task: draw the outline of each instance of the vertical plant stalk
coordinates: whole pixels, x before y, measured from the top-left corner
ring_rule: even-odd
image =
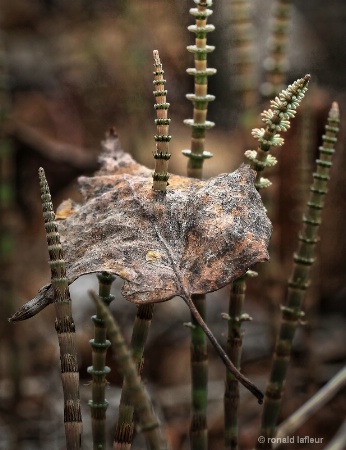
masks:
[[[118,366],[124,377],[127,381],[127,387],[131,402],[135,407],[139,419],[141,431],[145,434],[149,450],[167,450],[167,445],[161,433],[160,426],[158,419],[153,411],[151,403],[142,383],[138,373],[137,366],[132,357],[130,351],[126,346],[124,339],[117,324],[107,308],[94,292],[89,292],[92,298],[97,305],[106,324],[109,338],[112,344]]]
[[[271,109],[262,113],[262,120],[267,127],[260,129],[254,129],[251,134],[259,140],[258,150],[247,150],[244,155],[250,162],[252,169],[256,171],[255,186],[258,191],[271,185],[270,181],[262,177],[263,170],[276,165],[276,158],[270,154],[271,146],[282,146],[284,141],[280,136],[281,131],[286,131],[290,126],[290,119],[294,117],[298,106],[306,92],[310,76],[306,75],[305,77],[296,81],[271,101]],[[229,305],[229,314],[224,316],[228,321],[228,342],[227,355],[237,368],[239,368],[242,348],[241,329],[242,320],[249,320],[249,316],[242,313],[245,294],[247,277],[256,275],[256,272],[248,271],[247,275],[233,282],[231,290]],[[237,380],[226,371],[226,385],[224,399],[225,423],[225,444],[226,450],[236,450],[238,446],[238,435],[237,424],[239,389]]]
[[[166,101],[167,92],[164,88],[165,86],[164,73],[158,51],[154,49],[153,53],[154,61],[154,84],[156,88],[154,92],[156,103],[154,106],[157,112],[157,117],[155,123],[157,127],[157,134],[155,135],[156,147],[156,151],[153,155],[155,160],[155,170],[153,176],[153,190],[161,192],[166,192],[169,177],[168,172],[168,163],[171,156],[169,152],[169,143],[172,137],[168,135],[170,120],[167,116],[167,112],[170,105]],[[129,386],[128,379],[124,378],[119,409],[119,416],[115,431],[113,447],[114,450],[130,450],[134,432],[134,405],[131,399],[131,391]],[[137,314],[134,324],[130,346],[132,353],[132,357],[137,366],[139,376],[142,370],[144,362],[143,355],[154,311],[154,304],[143,304],[138,306]]]
[[[216,73],[216,69],[207,67],[207,56],[215,47],[207,45],[207,33],[214,31],[215,27],[211,24],[207,24],[207,20],[213,11],[207,7],[212,7],[212,0],[203,1],[194,0],[198,8],[191,8],[189,13],[195,17],[195,24],[188,27],[189,31],[196,33],[195,44],[188,46],[187,50],[194,54],[195,67],[187,69],[187,73],[194,76],[194,94],[186,94],[187,99],[193,103],[193,118],[184,120],[184,123],[192,128],[191,149],[183,150],[183,154],[189,158],[187,166],[187,176],[202,179],[203,175],[203,160],[214,156],[205,150],[205,138],[206,130],[213,127],[214,123],[206,120],[207,115],[208,103],[214,100],[215,96],[207,94],[208,86],[208,77]],[[207,416],[208,370],[207,338],[202,328],[192,313],[191,316],[191,361],[192,407],[192,417],[190,429],[191,450],[207,450],[208,444]],[[206,317],[206,295],[192,295],[191,301],[205,323]]]
[[[96,315],[92,316],[92,320],[94,323],[94,338],[89,341],[92,348],[92,366],[88,368],[88,373],[92,375],[92,400],[88,401],[91,411],[93,446],[94,450],[106,450],[106,411],[108,407],[108,402],[105,398],[106,376],[110,372],[110,368],[105,363],[107,350],[110,345],[110,341],[106,339],[106,335],[107,331],[105,323],[97,306]],[[112,283],[115,279],[115,276],[107,272],[96,274],[99,282],[99,298],[108,306],[114,298],[110,293]]]
[[[207,339],[205,332],[199,324],[193,314],[191,314],[191,339],[190,356],[192,400],[192,417],[190,427],[190,434],[191,450],[206,450],[208,446],[207,411],[208,387],[208,362]],[[191,295],[191,300],[196,309],[205,323],[206,316],[206,295]]]
[[[321,214],[323,207],[329,179],[329,172],[332,165],[332,157],[335,152],[334,148],[337,138],[339,119],[339,111],[337,103],[333,103],[327,120],[326,131],[322,138],[323,142],[319,150],[319,157],[316,161],[317,169],[313,176],[313,181],[303,220],[303,225],[299,240],[298,249],[294,256],[294,265],[292,274],[289,281],[286,306],[282,306],[282,319],[274,354],[269,382],[267,386],[260,434],[265,437],[265,443],[257,445],[258,449],[268,449],[272,447],[268,439],[274,436],[278,417],[280,410],[294,334],[296,329],[303,314],[301,310],[309,280],[310,269],[314,261],[314,252],[318,237],[319,227],[321,223]]]
[[[203,1],[194,0],[198,8],[190,8],[190,14],[194,16],[196,20],[195,25],[188,26],[188,30],[196,34],[195,45],[191,45],[187,47],[188,51],[194,54],[195,67],[187,69],[187,73],[194,76],[194,94],[187,94],[186,96],[193,104],[193,118],[184,120],[184,123],[192,128],[191,149],[183,150],[183,154],[189,158],[187,169],[187,175],[190,177],[201,179],[203,175],[203,164],[204,160],[213,156],[212,153],[205,151],[205,138],[206,130],[211,128],[216,124],[206,120],[207,115],[208,103],[216,98],[207,94],[208,84],[208,77],[216,73],[216,69],[207,67],[207,55],[214,50],[214,46],[206,45],[208,32],[214,31],[215,27],[207,22],[208,17],[212,14],[212,10],[207,7],[212,6],[212,0]]]
[[[254,43],[255,37],[255,31],[253,23],[251,19],[251,10],[252,4],[251,0],[230,0],[230,16],[232,35],[232,44],[233,64],[235,68],[235,87],[241,97],[241,102],[242,106],[245,110],[252,109],[256,106],[257,102],[258,92],[257,88],[258,84],[257,79],[255,57],[255,47]]]
[[[169,152],[169,143],[172,137],[168,135],[170,120],[167,116],[169,105],[166,101],[167,90],[165,90],[165,80],[163,77],[164,73],[158,51],[154,49],[153,53],[154,61],[154,83],[156,90],[153,92],[156,100],[154,107],[156,109],[157,117],[155,121],[157,128],[157,133],[155,136],[156,146],[156,150],[153,154],[155,161],[155,170],[153,176],[153,190],[158,191],[165,192],[168,184],[169,175],[168,174],[168,163],[171,156]]]
[[[115,450],[130,450],[134,431],[134,412],[135,408],[133,403],[131,400],[131,389],[129,385],[128,380],[124,378],[119,409],[119,417],[116,427],[113,448]],[[145,344],[147,339],[154,311],[154,304],[144,304],[138,306],[137,314],[134,324],[130,346],[132,354],[132,358],[137,367],[138,373],[140,376],[144,363],[144,359],[143,357]]]
[[[77,358],[75,327],[72,315],[72,311],[71,302],[66,274],[66,268],[60,241],[60,237],[51,200],[50,192],[43,168],[39,168],[39,174],[41,193],[42,207],[49,253],[51,273],[51,279],[54,295],[54,304],[56,313],[55,328],[57,332],[60,350],[61,374],[64,397],[64,419],[67,450],[76,450],[81,448],[82,421],[80,405],[79,390],[79,376]]]
[[[251,276],[257,276],[256,272],[249,271],[244,276],[234,281],[231,286],[231,289],[228,314],[223,313],[222,317],[228,321],[227,355],[237,369],[240,371],[242,346],[242,335],[241,324],[245,321],[252,320],[250,316],[242,313],[245,296],[246,285],[245,278]],[[238,419],[239,397],[239,383],[235,376],[230,371],[226,371],[226,376],[224,400],[224,420],[225,424],[224,441],[226,450],[236,450],[238,447]]]
[[[278,94],[284,87],[286,83],[286,76],[289,66],[287,52],[288,54],[288,40],[291,21],[292,5],[292,0],[274,0],[272,9],[271,28],[271,34],[268,41],[268,55],[264,60],[263,65],[265,72],[265,82],[262,84],[261,89],[262,95],[266,98],[271,98]]]

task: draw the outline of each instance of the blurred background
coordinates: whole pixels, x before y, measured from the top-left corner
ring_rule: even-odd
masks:
[[[50,307],[26,322],[11,324],[6,321],[19,306],[36,295],[39,288],[50,280],[37,174],[38,167],[44,166],[56,208],[67,197],[81,201],[77,186],[78,175],[92,175],[98,168],[97,159],[105,132],[114,125],[123,149],[152,169],[155,131],[152,86],[152,49],[159,49],[167,83],[172,140],[170,171],[185,175],[187,162],[180,151],[190,146],[190,129],[183,124],[184,119],[192,117],[192,106],[184,94],[193,91],[193,79],[186,74],[186,67],[193,67],[193,56],[186,51],[186,45],[193,44],[194,36],[185,28],[194,21],[188,11],[194,4],[189,0],[101,0],[94,2],[87,0],[2,0],[0,12],[1,179],[0,358],[0,450],[64,449],[62,394],[59,370],[59,354],[54,325],[54,312]],[[305,305],[307,324],[297,332],[281,420],[288,417],[344,365],[346,357],[346,266],[344,260],[346,249],[346,164],[344,114],[346,107],[346,4],[340,0],[292,2],[292,24],[290,34],[288,84],[310,72],[312,78],[308,93],[278,154],[281,164],[272,176],[271,207],[275,228],[272,247],[272,263],[266,268],[259,267],[259,277],[249,284],[245,309],[254,319],[245,328],[242,371],[263,389],[266,385],[281,303],[284,299],[302,213],[303,203],[331,102],[338,101],[341,113],[341,127],[317,254],[318,258]],[[208,37],[208,42],[217,48],[208,58],[208,66],[217,68],[217,74],[209,79],[209,93],[217,97],[209,106],[208,118],[217,124],[207,135],[207,148],[215,157],[205,163],[205,178],[233,170],[242,162],[244,150],[257,146],[251,135],[251,128],[260,125],[259,114],[269,103],[262,97],[245,109],[237,85],[236,40],[232,26],[231,1],[217,1],[210,22],[217,27]],[[187,450],[190,410],[189,331],[182,323],[189,321],[189,311],[179,298],[157,306],[146,353],[144,379],[174,450]],[[86,371],[91,362],[90,339],[93,333],[90,317],[94,309],[85,291],[97,285],[96,277],[82,277],[70,287],[79,346],[84,424],[84,449],[92,448],[87,402],[91,395],[90,378]],[[224,367],[210,349],[209,424],[211,449],[222,448]],[[272,0],[255,0],[251,12],[255,36],[253,77],[256,81],[253,87],[258,93],[264,80],[263,62],[266,57]],[[341,392],[299,430],[297,434],[322,437],[327,443],[338,429],[346,412],[345,392]],[[243,449],[252,448],[256,439],[261,409],[255,400],[241,390],[240,443]],[[227,324],[219,316],[228,309],[229,287],[208,296],[208,323],[222,344],[226,341]],[[111,442],[120,394],[121,380],[110,351],[107,364],[112,368],[107,395],[109,402],[109,438]],[[112,307],[128,340],[137,308],[120,297],[121,280],[117,280]],[[133,450],[144,448],[141,437],[137,435]],[[304,166],[301,161],[301,149],[304,144],[308,149]]]

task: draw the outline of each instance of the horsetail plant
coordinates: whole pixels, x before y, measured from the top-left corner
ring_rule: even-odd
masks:
[[[158,117],[154,120],[157,127],[157,133],[155,136],[156,146],[156,150],[153,155],[155,160],[155,170],[153,176],[153,191],[166,192],[169,177],[168,172],[168,163],[171,156],[169,152],[169,143],[172,137],[168,135],[170,120],[167,116],[169,105],[166,101],[167,91],[164,89],[165,85],[164,74],[158,50],[153,50],[154,64],[154,84],[157,89],[153,92],[157,103],[154,106]],[[134,430],[134,405],[131,401],[131,397],[127,380],[124,378],[119,409],[119,416],[115,431],[114,440],[114,450],[127,450],[131,448]],[[137,314],[133,328],[130,346],[133,359],[137,366],[139,375],[140,375],[144,362],[143,356],[144,350],[154,311],[154,304],[144,304],[138,306]]]
[[[137,366],[132,358],[130,350],[127,348],[118,326],[105,304],[99,298],[94,292],[90,291],[90,294],[107,326],[108,334],[110,340],[115,354],[115,358],[124,377],[127,381],[127,388],[132,404],[136,405],[135,407],[139,420],[141,430],[145,436],[149,450],[167,450],[167,445],[161,433],[160,426],[158,419],[153,411],[151,403],[142,383],[139,375]]]
[[[107,350],[110,345],[110,341],[106,339],[106,335],[107,329],[98,307],[97,306],[96,315],[92,316],[92,320],[94,323],[94,339],[89,340],[92,348],[92,361],[93,365],[88,368],[88,373],[92,375],[92,400],[88,401],[91,411],[93,446],[94,450],[106,450],[106,411],[108,407],[108,402],[105,398],[106,378],[111,369],[105,364]],[[110,293],[112,283],[115,279],[115,276],[107,272],[97,274],[99,285],[99,298],[108,306],[114,298]]]
[[[134,416],[135,406],[131,399],[131,389],[127,379],[125,376],[123,383],[119,408],[119,416],[115,432],[113,450],[130,450],[134,431]],[[133,328],[130,346],[133,361],[136,364],[139,376],[140,376],[144,363],[143,354],[154,311],[154,304],[144,304],[138,306],[136,317]]]
[[[61,375],[63,388],[64,400],[64,419],[67,450],[76,450],[81,448],[82,421],[80,405],[79,390],[79,376],[77,358],[75,327],[72,315],[72,309],[64,258],[60,241],[60,237],[53,209],[49,187],[45,175],[44,169],[40,167],[39,174],[43,214],[49,253],[51,273],[51,279],[54,295],[54,304],[56,313],[55,328],[57,332],[60,350]]]
[[[155,170],[153,176],[153,190],[158,191],[165,192],[168,184],[169,175],[168,174],[168,163],[171,156],[169,152],[169,143],[172,137],[168,135],[170,120],[167,116],[169,105],[166,100],[167,91],[164,89],[166,80],[163,77],[164,73],[158,51],[154,49],[153,53],[154,61],[154,79],[153,83],[157,90],[153,91],[156,101],[155,108],[157,113],[157,117],[155,120],[157,127],[157,133],[155,136],[156,146],[156,150],[153,155],[155,160]]]
[[[251,10],[252,4],[251,0],[230,0],[230,19],[232,34],[232,62],[235,69],[235,74],[234,79],[235,89],[240,93],[242,107],[247,111],[253,109],[257,104],[258,93],[257,86],[257,80],[255,64],[255,49],[254,45],[255,35],[254,25],[251,19]]]
[[[262,121],[266,124],[266,128],[252,130],[252,135],[258,139],[259,143],[257,150],[246,150],[245,157],[250,161],[252,169],[256,171],[255,186],[257,190],[269,187],[271,183],[261,176],[263,169],[276,165],[276,158],[269,153],[272,146],[282,146],[284,141],[280,136],[280,132],[285,131],[290,127],[290,119],[295,116],[296,109],[303,98],[306,91],[310,76],[306,74],[304,78],[298,80],[280,93],[271,103],[272,109],[262,112]],[[233,282],[230,295],[229,306],[229,313],[221,315],[228,320],[228,346],[227,355],[239,370],[242,348],[242,340],[241,323],[246,320],[251,320],[248,315],[242,313],[246,287],[246,279],[250,276],[255,276],[257,272],[249,271],[246,275]],[[236,450],[238,446],[238,431],[237,422],[239,391],[238,382],[231,373],[226,372],[226,382],[224,398],[225,424],[225,449],[230,450]]]
[[[252,130],[253,137],[257,139],[259,143],[257,150],[247,150],[244,155],[250,162],[252,169],[256,171],[255,184],[257,191],[270,186],[270,181],[260,175],[265,168],[272,167],[277,163],[276,158],[269,153],[271,147],[282,146],[285,141],[280,136],[280,132],[287,131],[290,127],[290,119],[295,116],[297,108],[304,97],[307,90],[310,77],[309,73],[303,78],[299,79],[289,86],[284,90],[270,102],[271,108],[261,114],[266,127],[260,129],[256,128]]]
[[[265,81],[261,87],[262,94],[266,99],[271,98],[279,93],[283,89],[286,82],[286,76],[289,66],[287,55],[288,47],[288,40],[290,25],[290,21],[292,6],[292,0],[275,0],[272,7],[271,30],[271,34],[269,38],[267,47],[269,54],[265,59],[263,65],[265,72]]]
[[[195,67],[187,69],[187,73],[194,76],[195,93],[185,95],[193,104],[193,119],[187,119],[183,122],[192,128],[191,149],[183,150],[183,154],[189,158],[187,168],[187,176],[202,179],[204,159],[212,157],[212,153],[205,151],[205,138],[206,130],[213,127],[214,123],[206,120],[207,115],[208,103],[214,100],[215,96],[207,94],[208,84],[208,76],[215,74],[217,69],[207,68],[207,54],[213,51],[215,47],[207,45],[207,33],[214,31],[215,27],[211,24],[207,24],[207,20],[213,11],[207,7],[212,7],[212,0],[203,1],[194,0],[198,8],[191,8],[189,13],[195,17],[196,23],[188,27],[189,31],[196,33],[195,44],[188,46],[187,50],[194,54]],[[206,450],[208,446],[207,413],[208,371],[207,337],[192,313],[191,318],[191,362],[192,406],[192,417],[190,429],[191,450]],[[193,304],[204,321],[206,317],[206,296],[202,294],[191,295]]]
[[[194,0],[198,8],[190,8],[190,14],[194,16],[196,21],[195,25],[189,25],[188,30],[196,34],[195,45],[187,46],[187,50],[194,54],[195,67],[187,69],[187,73],[194,76],[195,93],[185,95],[193,104],[193,118],[184,120],[184,123],[192,128],[191,149],[183,150],[183,154],[189,158],[187,169],[187,175],[190,177],[201,179],[203,172],[203,160],[214,156],[205,150],[205,136],[206,130],[211,128],[216,124],[206,120],[207,115],[208,103],[214,100],[215,96],[207,94],[208,82],[208,77],[216,73],[216,69],[207,67],[207,54],[214,51],[215,47],[207,45],[207,33],[214,31],[215,27],[211,24],[207,24],[207,20],[213,11],[208,8],[212,6],[212,0],[204,1]]]
[[[227,320],[228,324],[227,355],[239,371],[241,362],[242,338],[242,333],[241,326],[243,322],[253,320],[250,316],[242,312],[245,298],[246,283],[244,278],[257,276],[256,272],[248,270],[246,274],[233,282],[231,288],[228,313],[221,313],[223,319]],[[238,448],[238,420],[239,398],[239,384],[237,380],[231,372],[226,371],[226,375],[224,399],[224,422],[225,424],[224,435],[225,450],[234,450]]]
[[[329,172],[332,165],[332,157],[335,151],[334,147],[337,141],[339,118],[339,108],[335,101],[330,110],[325,128],[326,132],[322,138],[322,144],[319,148],[319,157],[316,161],[317,170],[313,175],[313,180],[303,219],[303,225],[299,240],[298,249],[294,256],[294,264],[292,274],[288,283],[287,304],[282,307],[282,319],[273,358],[269,382],[267,386],[260,434],[265,438],[263,444],[258,443],[257,449],[271,449],[271,442],[270,438],[275,436],[275,431],[283,394],[294,334],[301,318],[304,314],[301,310],[309,280],[310,269],[314,261],[314,253],[318,237],[319,227],[321,223],[321,215],[327,190],[327,184],[329,180]]]

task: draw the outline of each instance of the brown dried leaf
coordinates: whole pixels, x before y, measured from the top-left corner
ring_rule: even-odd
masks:
[[[107,140],[101,160],[102,167],[99,173],[91,178],[82,177],[79,181],[86,202],[64,220],[59,222],[59,227],[70,283],[83,274],[105,270],[117,274],[125,280],[123,294],[130,302],[139,303],[166,301],[176,295],[186,298],[194,294],[215,291],[241,275],[254,264],[268,258],[266,249],[271,232],[271,226],[258,194],[253,185],[254,174],[249,166],[243,165],[235,172],[218,176],[206,181],[202,181],[176,176],[170,177],[170,185],[166,194],[152,191],[151,170],[134,162],[130,156],[120,150],[111,146],[118,141]]]

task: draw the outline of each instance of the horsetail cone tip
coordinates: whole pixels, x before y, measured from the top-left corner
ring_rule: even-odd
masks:
[[[153,72],[154,76],[154,80],[153,82],[156,89],[153,93],[155,97],[156,103],[154,106],[157,116],[155,123],[157,127],[157,133],[155,136],[156,146],[156,150],[153,154],[155,161],[155,168],[153,176],[153,190],[158,191],[165,192],[168,184],[168,162],[171,155],[169,152],[169,143],[172,137],[168,135],[170,120],[167,116],[169,105],[166,101],[167,92],[165,89],[165,80],[163,77],[164,71],[163,71],[158,50],[154,50],[153,53],[155,71]]]
[[[250,162],[252,168],[257,172],[255,183],[257,190],[270,186],[269,180],[261,177],[261,172],[267,167],[272,167],[277,163],[276,158],[269,153],[271,147],[279,147],[284,144],[284,140],[280,134],[290,128],[290,119],[295,118],[296,110],[303,98],[308,88],[308,84],[310,80],[310,74],[306,74],[304,77],[297,80],[282,91],[270,102],[270,108],[262,112],[262,121],[265,125],[265,128],[253,128],[252,133],[253,137],[258,140],[258,146],[256,150],[247,150],[244,155]]]
[[[330,111],[330,118],[335,119],[339,119],[339,107],[338,103],[334,101],[332,104]]]

